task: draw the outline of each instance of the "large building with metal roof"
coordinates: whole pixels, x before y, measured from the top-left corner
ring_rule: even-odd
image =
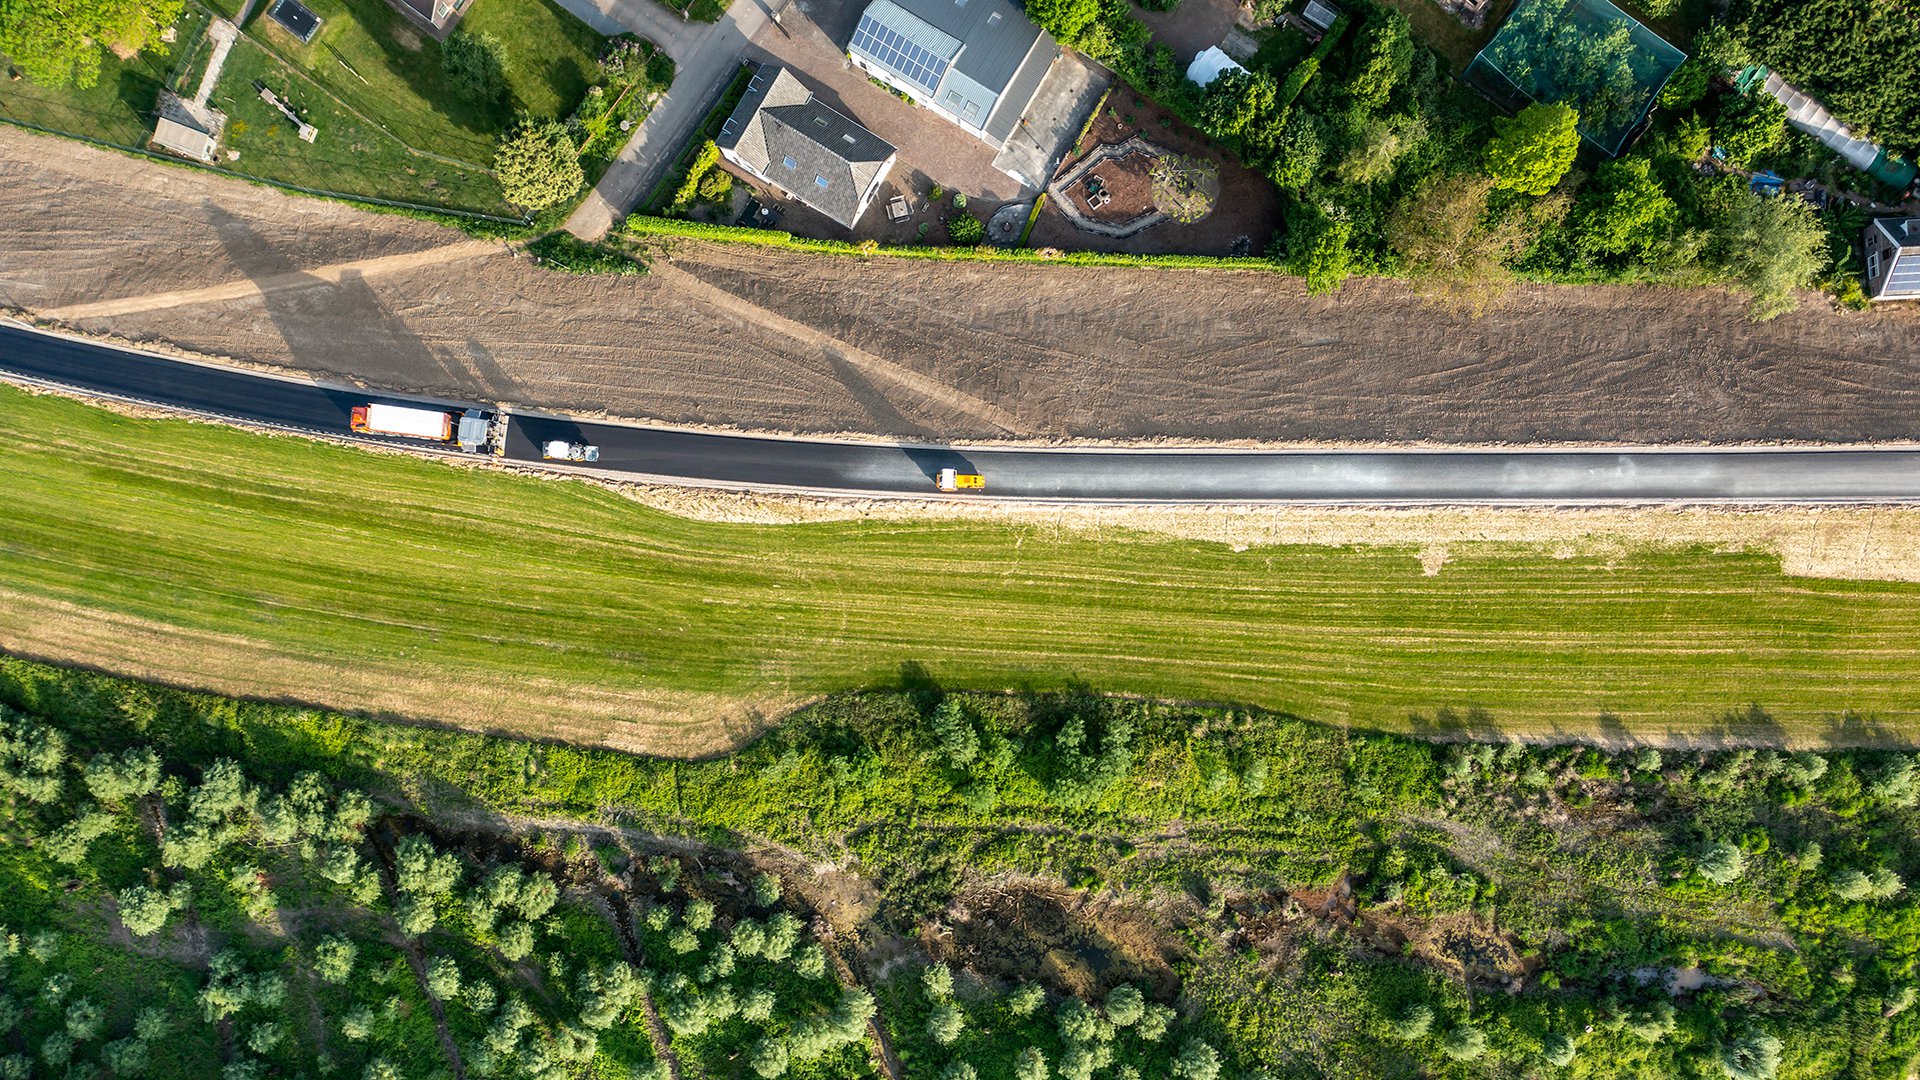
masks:
[[[769,65],[757,71],[747,91],[715,141],[723,158],[851,230],[869,205],[897,155],[893,146],[816,98],[812,91],[786,69]]]
[[[1026,18],[1020,7],[1006,0],[873,0],[861,15],[847,52],[856,66],[964,128],[997,149],[1004,147],[1032,102],[1060,50],[1052,38]]]

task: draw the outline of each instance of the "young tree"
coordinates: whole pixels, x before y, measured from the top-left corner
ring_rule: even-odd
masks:
[[[1741,877],[1745,868],[1745,855],[1740,849],[1724,841],[1717,841],[1704,848],[1696,863],[1696,868],[1706,880],[1722,885],[1730,885]]]
[[[1541,1057],[1550,1065],[1557,1068],[1564,1068],[1572,1063],[1576,1055],[1576,1044],[1566,1036],[1558,1033],[1550,1033],[1542,1039]]]
[[[121,891],[117,896],[121,921],[135,937],[151,936],[163,928],[172,914],[186,905],[189,894],[183,882],[173,888],[171,894],[159,892],[144,885],[135,885]]]
[[[344,983],[352,973],[357,955],[357,946],[348,938],[338,935],[331,935],[320,940],[314,947],[314,972],[322,981],[336,985]]]
[[[117,757],[103,752],[95,755],[86,766],[84,781],[93,797],[103,804],[122,805],[132,799],[147,795],[158,788],[162,777],[162,766],[159,758],[151,748],[135,747],[124,751]]]
[[[446,956],[435,956],[428,961],[426,969],[426,985],[429,992],[436,998],[444,1002],[453,999],[460,993],[462,982],[461,972],[456,961]]]
[[[63,1019],[66,1031],[77,1042],[88,1042],[98,1036],[105,1022],[104,1012],[96,1002],[86,998],[80,998],[68,1005]]]
[[[1496,188],[1535,196],[1544,195],[1556,185],[1572,165],[1579,149],[1578,113],[1563,103],[1537,103],[1526,106],[1515,118],[1496,119],[1496,134],[1487,150],[1487,168]]]
[[[1145,1003],[1141,990],[1130,984],[1121,984],[1111,990],[1105,998],[1105,1011],[1108,1021],[1118,1028],[1130,1027],[1139,1021],[1144,1011]]]
[[[1722,1048],[1717,1059],[1731,1080],[1773,1080],[1780,1066],[1783,1048],[1782,1041],[1767,1032],[1750,1030]]]
[[[504,51],[498,39],[486,32],[473,33],[463,29],[456,29],[440,47],[442,68],[449,82],[458,92],[484,107],[496,105],[505,95],[507,88],[503,59]]]
[[[1172,1063],[1173,1075],[1181,1080],[1217,1080],[1221,1067],[1217,1052],[1209,1044],[1197,1038],[1188,1038],[1183,1042]]]
[[[1767,321],[1799,307],[1795,291],[1807,287],[1828,263],[1824,231],[1809,205],[1797,198],[1740,195],[1715,240],[1720,262],[1733,281],[1753,297],[1748,314],[1756,321]]]
[[[951,998],[954,990],[952,970],[948,965],[939,963],[929,965],[922,970],[921,983],[923,991],[928,998],[938,1001]]]
[[[1448,1058],[1456,1061],[1467,1062],[1477,1060],[1485,1054],[1487,1047],[1487,1039],[1485,1033],[1478,1028],[1471,1025],[1461,1025],[1450,1030],[1443,1039],[1442,1050]]]
[[[967,770],[978,757],[980,747],[978,735],[973,722],[959,698],[950,695],[940,702],[930,719],[940,756],[949,767],[962,771]]]
[[[771,907],[778,903],[782,894],[780,879],[771,873],[762,872],[757,874],[753,880],[752,891],[754,902],[761,907]]]
[[[1016,1056],[1014,1063],[1014,1075],[1017,1080],[1049,1080],[1050,1070],[1048,1062],[1043,1052],[1037,1047],[1028,1046]]]
[[[1161,157],[1153,166],[1150,176],[1150,192],[1154,206],[1178,223],[1192,223],[1210,214],[1219,195],[1218,167],[1208,160],[1177,154],[1168,154]]]
[[[563,125],[556,122],[522,118],[500,142],[495,158],[495,171],[504,194],[511,203],[535,213],[566,202],[586,183],[576,147]]]
[[[1309,295],[1327,295],[1338,291],[1351,272],[1350,227],[1343,207],[1303,205],[1290,210],[1287,240],[1287,269],[1302,278]]]
[[[1016,1017],[1024,1018],[1032,1015],[1045,1003],[1045,989],[1038,984],[1028,983],[1021,986],[1012,992],[1007,999],[1007,1007],[1010,1013]]]
[[[1434,1015],[1432,1009],[1424,1003],[1413,1003],[1390,1021],[1389,1025],[1391,1030],[1396,1037],[1405,1041],[1413,1041],[1425,1037],[1431,1029],[1434,1021]]]
[[[927,1027],[928,1036],[938,1045],[949,1046],[957,1040],[965,1028],[965,1016],[951,1001],[942,1000],[937,1002],[929,1016]]]
[[[766,1080],[772,1080],[785,1075],[789,1067],[790,1056],[786,1040],[770,1035],[758,1039],[750,1053],[749,1062],[755,1073]]]

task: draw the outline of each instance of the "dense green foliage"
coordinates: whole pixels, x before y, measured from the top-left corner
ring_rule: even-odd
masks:
[[[577,274],[608,274],[620,276],[636,276],[646,272],[646,266],[631,255],[602,245],[581,240],[563,231],[554,231],[527,244],[527,250],[542,266]]]
[[[1920,17],[1911,6],[1863,0],[1734,0],[1729,18],[1754,56],[1827,105],[1838,117],[1910,156],[1920,151],[1920,43]]]
[[[1574,163],[1580,143],[1577,111],[1563,104],[1534,104],[1526,107],[1514,119],[1498,118],[1495,124],[1495,135],[1487,148],[1487,170],[1496,188],[1534,196],[1545,195],[1557,185]]]
[[[103,49],[113,48],[129,55],[161,46],[161,34],[181,16],[184,0],[67,0],[0,0],[0,52],[19,66],[29,79],[55,87],[74,85],[83,89],[95,86],[100,76]]]
[[[650,999],[682,1067],[701,1075],[868,1075],[861,1041],[873,999],[841,985],[786,903],[853,869],[881,898],[862,936],[878,941],[925,926],[918,959],[890,961],[872,991],[910,1077],[1100,1076],[1524,1076],[1550,1064],[1585,1077],[1896,1077],[1920,1044],[1913,1007],[1920,909],[1906,885],[1920,869],[1915,759],[1903,753],[1668,752],[1511,744],[1434,745],[1313,726],[1270,714],[1144,705],[1077,693],[1026,698],[914,691],[839,699],[809,711],[731,757],[695,764],[432,730],[180,693],[0,657],[0,702],[10,708],[1,756],[14,838],[38,837],[79,811],[81,761],[157,748],[164,780],[126,804],[77,870],[50,872],[36,842],[1,848],[13,1016],[28,1044],[83,1059],[152,1054],[154,1077],[196,1075],[191,1064],[227,1054],[286,1071],[314,1046],[313,996],[336,1063],[390,1061],[401,1075],[425,1075],[438,1051],[427,1001],[443,1001],[448,1031],[469,1063],[611,1060],[644,1067],[652,1052],[635,1010]],[[212,860],[178,878],[212,948],[198,959],[161,960],[112,945],[101,890],[148,879],[167,858],[152,840],[154,816],[219,833]],[[1049,879],[1100,903],[1058,908],[1071,921],[1153,910],[1160,944],[1112,950],[1090,983],[1067,968],[995,960],[1062,946],[1008,923],[992,937],[952,913]],[[432,822],[527,816],[617,824],[618,846],[517,847],[435,839]],[[790,851],[787,890],[727,866],[727,849],[769,843]],[[412,904],[431,906],[430,952],[414,965],[380,932]],[[629,968],[591,894],[616,886],[632,905],[639,966]],[[564,867],[565,890],[506,850]],[[526,926],[536,937],[520,968],[506,962]],[[548,999],[519,982],[532,969],[561,994]],[[137,969],[152,988],[136,996],[116,980]],[[189,1022],[203,1013],[232,1019],[224,1033]],[[373,879],[364,900],[334,880]]]
[[[504,194],[510,202],[534,214],[572,199],[585,182],[577,147],[563,125],[557,122],[524,119],[502,138],[494,160],[494,169]]]

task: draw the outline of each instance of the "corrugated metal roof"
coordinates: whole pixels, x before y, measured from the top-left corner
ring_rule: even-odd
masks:
[[[1051,39],[1044,37],[1037,40],[993,111],[985,131],[987,137],[996,147],[1004,145],[1018,125],[1060,52]]]

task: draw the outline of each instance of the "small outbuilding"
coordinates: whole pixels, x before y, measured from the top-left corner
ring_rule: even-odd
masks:
[[[1218,46],[1212,46],[1197,55],[1187,69],[1186,76],[1188,80],[1202,87],[1208,86],[1224,72],[1233,71],[1243,72],[1247,70]]]
[[[153,145],[176,155],[207,163],[214,161],[226,119],[225,115],[219,111],[164,90],[160,96],[157,122],[152,141]]]
[[[1874,220],[1866,230],[1863,244],[1866,256],[1866,294],[1870,300],[1920,300],[1920,216],[1903,219],[1887,218]]]

